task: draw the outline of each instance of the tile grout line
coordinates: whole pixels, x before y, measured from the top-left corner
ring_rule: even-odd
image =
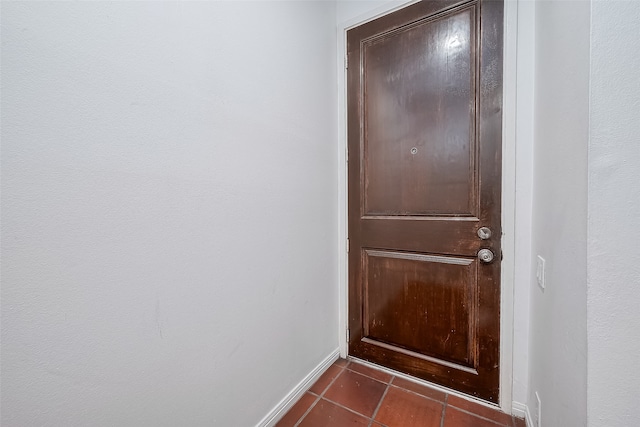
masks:
[[[384,399],[385,399],[391,383],[394,377],[392,376],[388,383],[387,384],[385,389],[381,397],[379,402],[370,418],[369,427],[371,427],[380,408]]]
[[[350,361],[349,365],[355,364],[368,367],[379,372],[385,373],[392,376],[392,379],[387,383],[390,385],[413,394],[438,402],[442,403],[443,401],[414,391],[392,383],[396,379],[403,379],[409,381],[408,379],[394,375],[383,369],[376,368],[370,364],[362,363],[361,359],[356,358]],[[416,382],[412,382],[415,384],[436,392],[440,392],[445,395],[445,400],[448,400],[449,394],[439,388],[435,388]],[[476,414],[476,413],[453,406],[454,408],[483,419],[501,425],[502,423]],[[504,414],[500,409],[481,405],[485,408]],[[384,382],[365,374],[349,369],[353,372],[356,372],[378,381]],[[476,404],[473,400],[467,400],[470,402]]]
[[[476,413],[454,406],[451,407],[459,411],[483,420],[488,421],[495,424],[499,427],[509,427],[508,425],[490,418],[487,418]]]
[[[387,382],[383,381],[380,380],[370,376],[350,369],[348,369],[350,373],[351,373],[363,376],[367,378],[368,379],[370,379],[387,386],[390,384],[390,381]]]
[[[446,404],[449,396],[448,393],[443,393],[445,396],[444,400],[440,400],[430,396],[425,395],[395,384],[394,380],[399,377],[392,375],[390,380],[386,383],[376,378],[374,378],[366,374],[344,367],[353,373],[359,374],[387,385],[382,397],[373,415],[372,415],[369,427],[375,422],[375,418],[384,398],[389,390],[390,386],[431,401],[443,404],[443,409],[441,423],[441,427],[443,427]],[[326,398],[324,399],[357,414],[364,415],[343,406]],[[468,413],[482,419],[496,423],[496,421],[479,416],[476,414],[470,412]],[[352,362],[346,366],[350,366]]]
[[[444,427],[444,422],[446,413],[447,403],[449,395],[447,394],[445,394],[445,398],[443,401],[443,405],[441,417],[440,427]]]
[[[322,401],[323,400],[348,411],[352,413],[367,419],[371,418],[369,417],[356,411],[355,410],[343,405],[343,404],[336,402],[325,397],[322,397]]]
[[[392,375],[390,380],[387,382],[382,381],[369,375],[356,371],[349,369],[350,372],[359,374],[371,379],[375,380],[388,386],[392,386],[412,394],[440,403],[445,402],[430,396],[425,395],[395,384],[393,381],[399,377]],[[439,392],[439,390],[429,388],[425,386],[425,388]],[[446,399],[449,394],[442,392],[444,394]]]
[[[369,417],[350,408],[327,398],[322,399],[340,408],[348,411],[354,414],[362,417],[366,419],[369,418]]]
[[[444,403],[448,396],[448,394],[444,393],[442,394],[445,394],[445,400],[440,400],[433,397],[423,395],[423,394],[413,391],[401,386],[395,384],[389,383],[389,385],[415,395],[434,401],[440,403]]]
[[[444,422],[446,414],[446,408],[450,406],[448,402],[449,394],[445,393],[444,400],[439,400],[433,397],[424,395],[418,392],[405,388],[394,383],[398,377],[394,375],[386,382],[379,379],[358,371],[350,369],[349,366],[354,362],[350,361],[345,366],[339,366],[340,372],[329,383],[320,394],[316,394],[308,390],[304,392],[316,396],[316,398],[306,411],[294,425],[294,427],[298,427],[303,420],[311,411],[316,406],[320,400],[324,400],[352,413],[369,419],[368,427],[372,426],[379,411],[383,401],[391,387],[402,390],[411,394],[436,402],[443,404],[440,427],[444,427]],[[348,370],[351,373],[358,374],[382,384],[386,385],[385,389],[371,417],[369,417],[330,399],[326,398],[325,394],[344,372]],[[485,417],[465,409],[460,408],[456,406],[452,406],[454,409],[472,416],[492,423],[499,427],[510,427],[514,425],[513,414],[510,425],[505,424],[500,421]]]
[[[389,385],[395,376],[391,375],[390,374],[390,378],[388,381],[384,381],[378,378],[376,378],[370,375],[347,367],[344,369],[348,369],[350,372],[355,373],[362,375],[379,382],[385,384]],[[385,372],[379,371],[380,372],[384,373]],[[362,365],[360,366],[364,366],[366,365]],[[351,365],[350,363],[349,366]]]
[[[337,379],[339,377],[343,374],[348,364],[340,368],[342,370],[332,380],[318,396],[315,400],[300,418],[294,425],[294,427],[298,427],[303,420],[311,411],[323,397],[325,393],[333,384]],[[314,394],[306,389],[305,393],[310,392],[308,393]],[[331,365],[332,367],[335,363]]]
[[[379,372],[391,375],[391,379],[385,384],[387,384],[394,387],[425,398],[429,399],[433,401],[442,403],[443,401],[430,396],[425,395],[406,388],[392,382],[396,379],[404,379],[390,374],[382,370],[376,369],[372,367],[370,368]],[[449,394],[438,389],[429,387],[418,383],[413,383],[426,388],[435,392],[439,392],[445,395],[445,400],[448,395]],[[357,373],[363,375],[380,382],[384,383],[386,382],[382,381],[367,374],[362,373],[358,371],[355,371],[347,367],[351,372]],[[351,360],[348,366],[352,364],[357,364],[362,366],[369,367],[368,365],[352,361]]]
[[[308,414],[316,405],[317,403],[321,398],[322,397],[318,396],[317,397],[314,401],[309,407],[298,420],[294,425],[294,427],[297,427]]]

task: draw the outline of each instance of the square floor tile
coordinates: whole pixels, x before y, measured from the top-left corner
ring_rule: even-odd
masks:
[[[349,361],[345,359],[341,358],[338,358],[334,363],[334,365],[341,367],[346,367],[349,363]]]
[[[444,402],[447,394],[439,390],[422,385],[399,377],[394,377],[393,382],[392,380],[391,385],[403,388],[419,394],[426,397],[443,402]]]
[[[356,362],[352,361],[347,368],[347,369],[363,374],[380,381],[388,384],[393,377],[389,374],[380,370],[372,368],[363,364]]]
[[[445,410],[444,427],[498,427],[503,426],[506,424],[501,424],[481,418],[471,414],[464,412],[452,407],[447,406],[446,410]],[[512,426],[509,422],[506,426]]]
[[[333,365],[328,368],[314,384],[309,390],[310,391],[316,394],[321,395],[333,380],[343,372],[343,368],[339,366]]]
[[[527,427],[525,419],[516,417],[514,415],[513,420],[513,426],[516,427]]]
[[[512,422],[512,416],[504,413],[497,409],[493,409],[483,405],[453,395],[449,395],[447,401],[447,405],[469,412],[473,413],[501,424],[511,426]]]
[[[389,427],[440,427],[443,408],[443,403],[438,402],[395,387],[389,387],[377,414],[375,420]]]
[[[368,417],[372,416],[380,401],[387,386],[385,384],[363,375],[347,370],[343,374],[339,376],[324,394],[325,398],[355,411]]]
[[[305,393],[300,399],[287,413],[276,425],[276,427],[293,427],[311,406],[316,401],[317,397],[309,393]]]
[[[349,411],[323,399],[321,399],[305,417],[298,426],[301,427],[327,427],[331,426],[338,427],[357,427],[361,426],[365,427],[369,425],[369,419]]]

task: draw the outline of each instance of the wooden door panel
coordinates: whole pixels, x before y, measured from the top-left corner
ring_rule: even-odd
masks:
[[[501,0],[424,0],[347,31],[348,66],[347,75],[349,215],[349,354],[497,403],[499,394],[500,299],[502,56],[503,5]],[[475,255],[483,248],[494,253],[494,262],[480,262]],[[488,238],[480,239],[478,228],[487,226],[492,232]]]
[[[470,256],[474,256],[480,248],[482,243],[476,236],[479,219],[474,218],[452,221],[447,221],[432,218],[416,219],[412,217],[393,217],[379,218],[363,217],[360,223],[360,241],[362,247],[381,248],[443,254],[456,254]]]
[[[365,41],[361,48],[363,69],[362,76],[363,92],[366,97],[363,109],[364,135],[363,143],[364,167],[364,215],[460,215],[475,216],[477,210],[475,204],[475,83],[476,79],[475,52],[475,7],[467,7],[449,12]]]
[[[477,266],[475,258],[466,258],[401,252],[364,249],[363,253],[364,273],[363,291],[365,335],[371,344],[379,345],[409,354],[413,353],[432,361],[447,361],[471,368],[475,365],[473,352],[476,326],[474,320],[477,302]]]

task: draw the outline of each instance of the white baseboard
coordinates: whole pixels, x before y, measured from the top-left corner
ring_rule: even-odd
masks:
[[[527,405],[519,402],[513,401],[512,404],[512,414],[517,417],[524,418],[526,423],[527,427],[533,427],[533,423],[531,415],[529,409]]]
[[[340,352],[337,348],[317,366],[283,398],[255,427],[273,427],[299,399],[322,374],[338,359]]]

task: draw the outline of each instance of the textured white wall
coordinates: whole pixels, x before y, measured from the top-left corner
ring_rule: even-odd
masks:
[[[336,6],[336,15],[338,24],[357,18],[369,12],[382,8],[391,8],[397,5],[399,6],[407,3],[411,0],[347,0],[345,1],[337,1]]]
[[[2,426],[37,425],[170,425],[255,426],[269,410],[338,345],[336,269],[336,162],[335,31],[335,4],[331,2],[2,2]]]
[[[636,370],[640,353],[640,252],[638,248],[640,236],[637,214],[640,210],[640,84],[638,78],[640,67],[640,2],[634,1],[603,2],[595,0],[592,4],[591,51],[591,77],[589,165],[588,280],[588,410],[589,426],[623,427],[640,425],[640,407],[637,402],[640,394],[640,380]]]
[[[546,259],[546,289],[543,293],[537,285],[534,268],[531,277],[531,311],[529,357],[530,361],[529,408],[535,417],[535,392],[539,392],[542,402],[542,427],[581,426],[586,424],[587,321],[586,298],[587,169],[589,103],[589,39],[590,11],[588,2],[564,1],[539,1],[535,8],[535,49],[534,138],[532,258],[533,266],[537,253]]]

